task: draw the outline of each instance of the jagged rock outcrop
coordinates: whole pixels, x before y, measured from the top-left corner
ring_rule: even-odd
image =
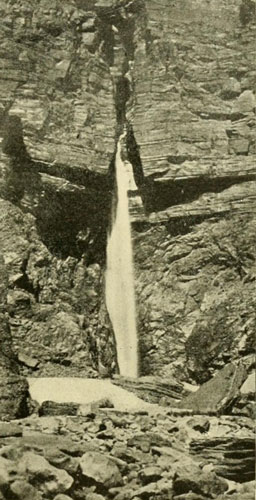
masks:
[[[0,200],[0,242],[6,270],[8,274],[8,284],[7,305],[13,341],[13,348],[17,355],[20,351],[34,356],[40,362],[33,366],[26,366],[19,357],[20,365],[25,373],[35,369],[37,374],[61,374],[64,369],[65,373],[95,376],[99,372],[104,376],[110,373],[114,367],[115,349],[102,299],[102,290],[100,265],[96,263],[87,264],[85,253],[80,259],[70,256],[62,258],[51,253],[39,238],[35,225],[35,218],[31,215],[24,215],[19,208],[6,201]]]
[[[6,272],[2,255],[0,255],[0,336],[1,340],[0,363],[0,419],[7,419],[24,417],[28,415],[29,411],[29,404],[28,383],[19,373],[18,364],[13,352],[11,335],[9,325],[5,313],[4,307],[6,302],[7,280]]]
[[[208,413],[215,412],[218,414],[224,414],[229,412],[239,395],[239,391],[247,376],[245,368],[242,364],[235,365],[234,363],[230,363],[221,370],[214,377],[204,384],[195,392],[182,399],[178,405],[179,407],[191,409],[196,413]]]
[[[137,289],[139,300],[139,328],[141,348],[141,360],[144,372],[162,372],[165,376],[177,373],[179,377],[190,377],[200,383],[211,377],[215,370],[221,368],[229,361],[248,355],[254,350],[255,312],[254,298],[255,278],[255,222],[251,217],[241,216],[232,216],[225,219],[213,218],[195,225],[193,219],[189,221],[180,220],[176,227],[170,223],[142,228],[135,240],[135,254]]]
[[[251,0],[188,1],[142,0],[34,1],[22,6],[17,2],[0,2],[3,31],[0,46],[4,66],[0,73],[0,97],[2,150],[0,160],[0,188],[3,201],[2,240],[9,277],[9,301],[14,348],[41,360],[41,373],[87,373],[90,366],[103,375],[115,372],[113,336],[104,305],[104,277],[106,241],[112,193],[116,139],[125,124],[127,132],[127,158],[132,165],[143,207],[137,206],[133,196],[132,207],[141,374],[173,375],[195,382],[204,382],[227,362],[251,354],[256,320],[254,299],[255,275],[255,74],[254,64],[255,2]]]
[[[255,476],[254,473],[254,443],[252,439],[243,437],[237,437],[222,437],[213,439],[209,438],[197,440],[193,440],[190,445],[190,450],[192,454],[198,457],[199,455],[204,458],[210,463],[214,464],[214,469],[217,474],[231,480],[242,482],[253,481]]]

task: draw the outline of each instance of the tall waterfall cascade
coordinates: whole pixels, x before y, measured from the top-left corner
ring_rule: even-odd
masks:
[[[137,189],[134,179],[131,165],[127,162],[123,162],[121,156],[121,144],[125,133],[120,138],[118,144],[115,163],[117,199],[113,201],[112,218],[112,227],[108,237],[107,250],[107,264],[105,284],[106,302],[107,309],[110,317],[115,335],[118,365],[120,374],[124,376],[133,377],[138,377],[138,354],[136,320],[136,312],[134,282],[133,255],[129,209],[129,202],[128,191]]]

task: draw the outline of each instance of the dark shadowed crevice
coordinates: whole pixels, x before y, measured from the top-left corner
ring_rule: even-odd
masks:
[[[213,224],[224,218],[227,218],[228,212],[223,212],[221,213],[216,213],[215,215],[211,214],[192,215],[185,217],[174,218],[170,218],[167,223],[164,223],[165,227],[166,227],[169,234],[174,237],[176,236],[183,235],[187,234],[191,232],[195,226],[199,225],[205,221]]]
[[[106,231],[110,202],[110,193],[107,189],[101,190],[99,187],[91,188],[80,193],[61,193],[48,186],[41,202],[36,211],[36,219],[37,227],[40,237],[53,254],[59,257],[64,258],[70,255],[79,258],[83,255],[87,265],[94,263],[105,263],[105,258],[106,240],[107,236]]]
[[[108,66],[112,66],[114,62],[114,44],[115,46],[114,34],[111,23],[106,22],[104,18],[99,18],[98,29],[100,38],[102,41],[102,54],[104,55],[104,59],[108,65]]]
[[[135,181],[139,189],[142,185],[143,187],[144,179],[144,174],[141,160],[140,156],[139,147],[137,144],[131,124],[128,124],[127,129],[127,149],[128,159],[131,164],[132,164],[134,176]]]
[[[26,273],[24,273],[23,276],[18,279],[15,283],[15,287],[17,287],[26,291],[33,295],[35,298],[36,302],[39,302],[40,287],[39,286],[35,288],[29,279]]]
[[[7,115],[4,122],[3,135],[2,148],[2,152],[10,156],[14,159],[18,159],[18,163],[23,163],[29,160],[30,158],[25,145],[23,137],[23,132],[22,121],[18,116],[14,115]],[[15,169],[15,161],[13,165]]]
[[[161,211],[173,206],[183,204],[190,203],[198,199],[202,195],[208,193],[220,193],[225,190],[236,184],[239,184],[256,179],[256,175],[254,174],[241,176],[228,176],[215,178],[211,178],[204,176],[200,176],[192,178],[164,181],[155,181],[151,179],[146,179],[144,183],[143,192],[143,197],[145,208],[147,213]]]
[[[28,211],[33,213],[39,236],[42,241],[53,254],[63,259],[70,255],[79,258],[84,254],[87,265],[96,262],[100,263],[105,261],[106,231],[111,195],[111,174],[104,175],[79,167],[74,168],[67,165],[54,165],[32,160],[27,152],[23,137],[23,129],[21,119],[16,116],[6,116],[2,146],[3,151],[9,158],[8,167],[6,171],[5,184],[2,190],[2,196],[17,205],[24,211]],[[76,185],[86,189],[80,190],[68,190],[61,193],[58,189],[58,183],[54,184],[54,177],[63,178]],[[39,291],[34,289],[25,272],[22,277],[16,282],[16,286],[25,290],[34,295],[38,299]],[[46,184],[42,181],[42,172],[50,175],[53,182]],[[27,201],[23,203],[24,194]]]
[[[117,126],[121,128],[125,124],[126,120],[126,104],[130,97],[130,84],[128,80],[125,76],[120,76],[122,77],[119,77],[116,83],[116,93],[115,100],[116,112]]]

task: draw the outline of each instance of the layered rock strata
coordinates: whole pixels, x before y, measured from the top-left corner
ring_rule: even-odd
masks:
[[[253,290],[255,286],[255,72],[254,66],[255,4],[252,0],[219,0],[212,5],[208,2],[152,0],[68,2],[42,0],[21,6],[19,2],[2,2],[0,8],[2,21],[0,90],[2,151],[0,161],[2,206],[2,245],[9,277],[10,323],[16,351],[41,359],[40,373],[79,373],[108,375],[115,370],[115,353],[113,333],[104,307],[104,278],[106,237],[113,190],[115,140],[125,125],[127,132],[127,158],[132,165],[143,208],[133,199],[132,208],[141,367],[141,374],[173,375],[195,382],[205,381],[227,362],[251,354],[256,319]]]

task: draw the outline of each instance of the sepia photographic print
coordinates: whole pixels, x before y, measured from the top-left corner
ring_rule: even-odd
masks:
[[[255,0],[0,0],[0,500],[253,500],[255,496],[255,352],[256,314],[256,35]]]

